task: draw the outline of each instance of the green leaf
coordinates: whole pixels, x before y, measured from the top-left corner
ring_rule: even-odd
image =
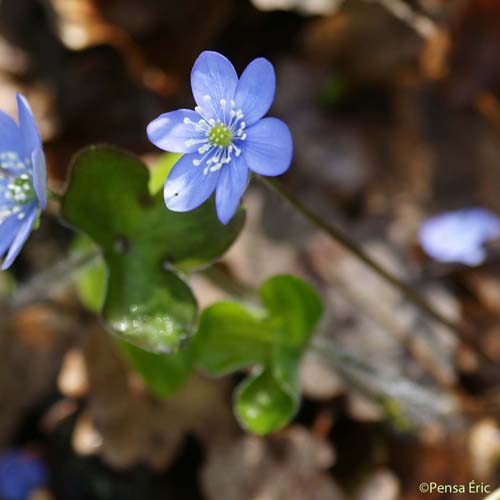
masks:
[[[306,340],[311,328],[318,321],[322,314],[323,307],[318,295],[311,286],[296,276],[288,275],[280,275],[268,280],[262,285],[260,292],[261,300],[271,314],[282,319],[284,323],[283,327],[286,332],[288,342],[300,344]]]
[[[201,316],[198,331],[193,341],[197,365],[211,375],[220,376],[235,370],[252,366],[258,368],[258,374],[245,379],[237,390],[235,397],[235,411],[242,425],[254,433],[265,434],[283,426],[296,414],[300,398],[297,383],[297,370],[307,344],[322,313],[321,299],[312,287],[297,277],[286,275],[280,275],[267,280],[259,290],[263,309],[251,309],[232,302],[219,302],[205,309]]]
[[[81,152],[74,162],[69,186],[63,199],[62,214],[67,222],[90,237],[101,250],[106,267],[107,282],[102,314],[109,326],[123,339],[145,350],[162,353],[175,352],[197,327],[197,305],[190,288],[181,273],[209,263],[220,256],[237,237],[244,223],[244,211],[240,209],[230,223],[224,227],[217,219],[212,199],[192,212],[178,213],[166,210],[161,192],[151,196],[149,170],[139,159],[122,151],[107,147],[91,147]]]
[[[159,397],[166,397],[170,396],[183,386],[192,372],[193,366],[193,352],[189,347],[176,353],[166,355],[149,352],[139,348],[125,341],[120,340],[118,343],[123,354],[131,366],[141,377],[151,392]]]
[[[294,391],[290,393],[284,389],[274,377],[268,368],[261,373],[255,376],[250,377],[241,384],[237,390],[235,408],[235,412],[241,424],[256,434],[263,435],[271,432],[282,427],[287,424],[295,413],[298,405],[298,393]]]
[[[100,312],[105,298],[106,278],[106,268],[102,257],[94,260],[82,268],[78,269],[75,275],[75,281],[78,294],[81,302],[90,311],[96,313]],[[79,235],[73,242],[71,251],[75,254],[85,254],[93,251],[97,247],[89,238],[83,235]]]
[[[188,347],[176,353],[166,355],[153,353],[141,349],[123,340],[117,339],[118,344],[123,355],[131,367],[137,372],[151,392],[161,398],[170,396],[182,387],[192,372],[193,364],[193,351]],[[106,269],[103,259],[97,259],[78,271],[75,277],[76,284],[80,299],[85,307],[97,314],[101,309],[105,294],[106,278]],[[72,245],[72,251],[76,254],[88,253],[95,249],[95,245],[86,237],[80,234]]]
[[[150,262],[144,262],[132,256],[113,262],[108,262],[109,276],[106,300],[103,309],[103,316],[114,331],[128,341],[146,350],[165,353],[175,352],[183,341],[190,337],[196,326],[197,305],[190,288],[177,274],[152,266]]]
[[[149,191],[151,195],[155,195],[161,191],[164,185],[166,179],[171,170],[177,161],[181,158],[182,154],[172,153],[165,153],[160,156],[159,160],[155,163],[151,169],[149,184]]]
[[[16,287],[16,281],[14,276],[11,272],[7,271],[0,273],[0,298],[2,299],[8,297],[12,294]]]
[[[220,376],[253,364],[257,361],[263,363],[269,359],[275,331],[266,327],[265,322],[258,311],[251,311],[236,303],[230,302],[219,302],[204,310],[201,316],[198,332],[193,341],[197,351],[197,361],[200,368],[210,374]]]

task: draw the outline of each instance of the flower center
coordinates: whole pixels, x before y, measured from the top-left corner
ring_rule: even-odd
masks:
[[[33,201],[36,197],[33,185],[32,180],[28,174],[22,174],[21,176],[14,179],[7,185],[7,189],[4,197],[7,199],[12,201],[17,204],[24,204]]]
[[[20,220],[25,217],[24,207],[31,202],[36,200],[36,194],[34,189],[31,168],[31,160],[27,158],[24,162],[18,157],[17,153],[12,152],[0,153],[0,222],[10,215],[16,214]]]
[[[206,109],[200,106],[194,108],[201,118],[196,122],[185,116],[184,124],[192,126],[197,133],[203,133],[204,137],[198,138],[190,138],[184,142],[187,147],[197,146],[196,152],[201,156],[192,160],[195,166],[203,165],[203,175],[218,171],[225,165],[229,164],[234,156],[239,157],[242,152],[241,145],[247,138],[245,131],[246,125],[242,109],[237,109],[234,99],[228,102],[224,99],[220,99],[215,118],[209,116]],[[203,98],[207,103],[211,103],[211,97],[207,95]]]
[[[208,132],[207,136],[212,146],[217,146],[226,147],[230,145],[232,141],[233,137],[232,131],[227,126],[222,123],[217,123]]]

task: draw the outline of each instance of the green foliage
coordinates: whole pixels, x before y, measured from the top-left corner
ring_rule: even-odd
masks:
[[[285,425],[295,414],[299,401],[299,390],[297,384],[297,371],[300,360],[316,325],[322,315],[322,305],[319,295],[307,284],[295,276],[281,275],[267,280],[260,289],[260,298],[265,310],[248,309],[233,302],[220,302],[204,310],[201,316],[198,332],[193,341],[197,365],[209,374],[219,376],[240,368],[253,367],[256,371],[240,385],[235,394],[235,411],[242,425],[254,433],[265,434]]]
[[[247,378],[237,389],[235,400],[235,412],[243,426],[256,434],[263,435],[280,428],[287,424],[295,414],[298,406],[299,396],[298,391],[287,391],[277,380],[270,369],[264,369],[262,372]]]
[[[106,282],[106,267],[101,257],[98,257],[82,268],[78,269],[75,275],[75,279],[80,300],[85,307],[90,311],[96,314],[100,312],[104,301]],[[83,235],[79,235],[73,243],[72,248],[73,254],[86,254],[94,251],[97,247],[89,238]]]
[[[159,160],[153,165],[150,173],[149,188],[150,193],[154,196],[162,190],[166,179],[171,170],[175,164],[183,155],[176,153],[165,153],[160,156]]]
[[[322,309],[320,299],[313,289],[296,277],[290,276],[277,276],[267,281],[261,288],[261,298],[266,310],[247,308],[233,302],[218,302],[203,311],[199,329],[193,340],[177,353],[159,354],[148,352],[124,341],[118,342],[122,352],[131,366],[142,378],[152,392],[160,397],[170,396],[184,384],[196,364],[206,372],[218,376],[231,373],[239,369],[254,368],[254,372],[237,388],[235,398],[235,412],[244,427],[257,434],[265,434],[281,427],[292,419],[298,407],[299,396],[296,378],[298,365],[308,341],[321,314]],[[84,304],[92,310],[96,310],[95,305],[104,294],[105,271],[103,262],[95,261],[78,274],[78,289]],[[82,250],[90,244],[79,242],[77,249]]]
[[[124,152],[107,147],[92,147],[80,153],[74,161],[70,183],[63,200],[62,213],[67,222],[90,237],[101,250],[106,267],[107,284],[102,309],[103,317],[116,334],[125,340],[148,351],[162,353],[175,352],[183,341],[191,336],[197,325],[197,307],[195,299],[181,272],[205,265],[222,254],[236,238],[244,224],[244,214],[241,210],[226,227],[217,221],[212,200],[190,213],[174,213],[165,208],[161,193],[151,196],[149,190],[149,170],[137,158]],[[87,292],[87,302],[91,298]]]
[[[322,87],[319,95],[321,104],[328,106],[336,106],[345,96],[349,92],[350,88],[349,82],[341,75],[337,74],[330,76]]]
[[[145,166],[135,157],[110,148],[91,148],[81,153],[75,160],[70,184],[63,201],[63,216],[73,226],[89,237],[79,237],[74,247],[74,252],[90,252],[97,246],[102,254],[77,274],[78,290],[83,303],[92,311],[100,312],[119,338],[118,343],[124,356],[154,394],[163,397],[171,395],[184,384],[195,366],[214,376],[220,376],[241,369],[251,369],[250,374],[235,391],[235,412],[243,427],[257,434],[265,434],[286,425],[297,411],[300,396],[297,384],[297,370],[304,351],[322,312],[321,302],[316,292],[299,278],[285,275],[273,277],[264,283],[260,290],[261,308],[251,308],[232,302],[219,302],[203,311],[196,336],[186,343],[196,327],[197,305],[182,273],[207,264],[225,251],[238,235],[245,219],[241,210],[227,227],[217,221],[212,201],[192,212],[180,214],[168,211],[164,206],[160,183],[177,159],[177,155],[166,155],[155,171],[155,178],[151,179]]]
[[[189,347],[172,354],[159,354],[146,351],[135,346],[123,340],[117,339],[117,343],[123,355],[130,365],[141,377],[152,393],[160,397],[167,397],[175,393],[186,381],[192,372],[193,366],[193,352]],[[102,258],[96,258],[77,273],[75,278],[79,297],[83,305],[89,310],[99,314],[105,297],[106,277],[106,268]],[[95,250],[95,245],[87,237],[80,235],[72,246],[74,254],[80,254]]]
[[[0,273],[0,298],[5,298],[11,295],[14,290],[15,290],[16,286],[16,281],[14,277],[9,271]]]
[[[167,397],[173,394],[182,387],[192,373],[193,367],[193,351],[188,347],[171,354],[159,354],[146,351],[131,344],[125,341],[120,340],[118,343],[123,354],[131,366],[141,377],[152,393],[159,397]]]

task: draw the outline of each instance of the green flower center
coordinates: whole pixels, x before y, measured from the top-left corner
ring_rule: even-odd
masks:
[[[231,143],[233,139],[233,135],[231,130],[227,126],[222,123],[217,123],[210,129],[207,135],[210,142],[213,146],[228,147]]]
[[[32,201],[36,199],[36,195],[34,189],[31,178],[27,174],[23,174],[12,181],[8,186],[8,191],[9,195],[8,198],[12,199],[15,203],[24,204]]]

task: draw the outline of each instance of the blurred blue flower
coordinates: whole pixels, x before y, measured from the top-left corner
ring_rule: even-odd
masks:
[[[45,160],[40,137],[33,115],[25,98],[17,93],[17,101],[19,125],[9,116],[0,110],[0,258],[5,256],[1,269],[5,270],[11,265],[21,250],[30,233],[37,219],[40,209],[45,209],[47,198],[47,178]]]
[[[281,121],[275,118],[264,118],[274,99],[276,78],[272,64],[264,58],[258,58],[250,63],[239,78],[231,62],[220,53],[205,51],[197,59],[192,69],[191,78],[192,91],[197,105],[194,110],[183,109],[163,114],[149,124],[147,131],[150,140],[160,149],[185,154],[174,166],[166,181],[164,191],[165,203],[170,210],[182,212],[191,210],[201,205],[216,190],[216,209],[220,221],[226,224],[235,213],[248,182],[249,170],[261,175],[276,176],[285,172],[290,166],[293,150],[292,138],[288,127]]]
[[[3,500],[26,500],[34,490],[38,489],[46,485],[48,480],[48,472],[46,466],[42,460],[35,456],[19,450],[8,450],[0,455],[0,498]]]
[[[457,262],[472,266],[481,264],[486,259],[486,252],[483,246],[486,242],[500,237],[500,218],[489,210],[482,208],[476,207],[472,208],[465,208],[457,211],[447,212],[427,219],[421,226],[419,232],[420,243],[425,253],[437,261],[446,262]]]

